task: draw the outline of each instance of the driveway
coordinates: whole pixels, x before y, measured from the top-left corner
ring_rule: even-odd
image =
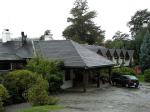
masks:
[[[150,112],[150,84],[142,83],[139,89],[131,88],[113,87],[115,86],[105,85],[105,86],[98,89],[92,90],[94,91],[88,91],[87,93],[75,92],[77,93],[71,92],[64,93],[58,96],[61,98],[60,104],[66,107],[67,108],[58,112]]]
[[[61,100],[59,104],[67,108],[61,110],[56,111],[58,112],[150,112],[150,84],[144,83],[143,82],[139,89],[132,88],[128,88],[116,87],[108,85],[104,85],[103,87],[97,89],[95,88],[90,88],[86,93],[80,92],[66,92],[59,95],[58,96]],[[13,105],[6,108],[6,112],[15,112],[20,109],[26,107],[30,107],[30,105],[25,103],[26,104]]]

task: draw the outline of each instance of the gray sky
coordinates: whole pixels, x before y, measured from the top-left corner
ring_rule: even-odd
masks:
[[[67,22],[67,17],[72,16],[69,14],[70,10],[73,6],[74,0],[0,0],[0,31],[2,32],[4,28],[9,28],[11,33],[12,33],[12,37],[16,37],[20,36],[20,31],[25,31],[26,34],[27,32],[28,37],[38,37],[43,34],[44,30],[50,29],[52,32],[54,40],[55,39],[62,39],[62,31],[70,24],[68,23]],[[88,0],[88,3],[90,10],[94,10],[98,12],[97,18],[93,20],[98,24],[96,25],[101,26],[102,29],[106,31],[106,39],[111,39],[115,32],[119,30],[128,33],[129,29],[126,25],[127,23],[137,10],[148,8],[150,8],[150,0]],[[0,36],[1,38],[1,33]]]

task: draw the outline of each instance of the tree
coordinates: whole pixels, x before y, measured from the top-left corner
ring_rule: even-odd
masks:
[[[134,16],[131,17],[131,19],[127,24],[130,29],[130,31],[133,37],[134,39],[134,37],[137,33],[138,32],[142,29],[143,29],[143,24],[149,24],[150,22],[150,12],[146,9],[142,10],[140,10],[135,13]]]
[[[52,38],[53,34],[51,34],[51,30],[46,30],[44,33],[44,35],[41,35],[40,40],[53,40],[53,36]]]
[[[147,31],[144,37],[144,39],[140,49],[140,64],[142,68],[142,70],[144,70],[148,68],[150,68],[150,35],[149,31]]]
[[[112,39],[117,40],[128,40],[129,38],[129,34],[123,33],[121,31],[117,31],[113,37],[112,38]]]
[[[101,44],[99,43],[103,42],[104,38],[104,32],[105,31],[101,30],[100,26],[96,26],[96,24],[91,20],[94,19],[96,16],[96,12],[94,11],[88,11],[89,7],[88,6],[87,0],[76,0],[74,4],[74,6],[71,10],[70,13],[72,14],[72,18],[69,17],[67,20],[67,22],[69,22],[72,24],[66,28],[63,32],[63,36],[67,39],[71,39],[77,42],[81,43],[96,44],[94,43]]]
[[[121,31],[117,31],[113,37],[111,38],[114,40],[108,40],[105,42],[105,46],[109,48],[128,48],[128,43],[130,42],[129,35],[130,34],[122,33]]]

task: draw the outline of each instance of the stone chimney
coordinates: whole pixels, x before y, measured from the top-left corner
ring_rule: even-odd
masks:
[[[22,40],[22,46],[24,46],[27,42],[27,35],[24,34],[24,32],[21,32]]]

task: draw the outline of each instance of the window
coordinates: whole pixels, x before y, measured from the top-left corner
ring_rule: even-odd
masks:
[[[71,70],[66,70],[65,73],[65,81],[71,80],[70,71]]]
[[[10,70],[11,68],[11,64],[9,63],[4,62],[0,62],[0,70]]]

